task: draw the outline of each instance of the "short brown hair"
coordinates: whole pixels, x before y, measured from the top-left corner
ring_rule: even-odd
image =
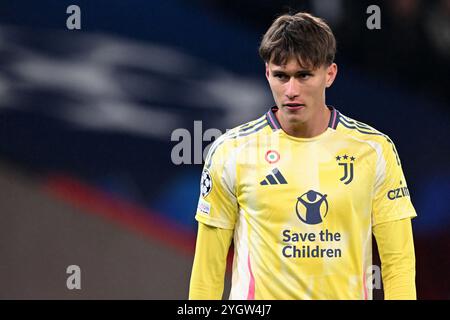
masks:
[[[324,20],[307,13],[300,12],[294,15],[285,14],[278,17],[272,24],[268,30],[264,35],[259,48],[259,53],[264,62],[272,62],[278,65],[284,65],[290,57],[296,57],[299,63],[303,67],[311,67],[314,69],[324,65],[328,66],[332,64],[334,60],[336,49],[336,41],[331,29]]]

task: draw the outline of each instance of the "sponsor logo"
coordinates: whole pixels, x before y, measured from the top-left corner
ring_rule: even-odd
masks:
[[[282,232],[282,241],[285,245],[282,249],[283,256],[287,258],[342,258],[342,250],[340,244],[342,237],[341,232],[332,232],[327,229],[316,232],[301,232],[297,233],[290,230],[291,229],[287,229]]]
[[[390,200],[393,200],[404,197],[409,197],[410,195],[408,187],[404,186],[405,187],[401,187],[394,189],[388,191],[387,196]],[[400,181],[400,186],[402,183],[402,181]]]
[[[326,216],[328,212],[327,194],[322,194],[313,190],[310,190],[297,198],[296,208],[296,212],[299,219],[303,222],[307,224],[313,225],[321,223]]]
[[[260,185],[270,185],[287,184],[287,182],[286,180],[279,170],[279,169],[276,168],[272,170],[271,174],[267,175],[265,179],[263,179],[260,183]]]

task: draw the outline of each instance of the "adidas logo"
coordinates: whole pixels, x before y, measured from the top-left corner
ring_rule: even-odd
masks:
[[[282,176],[281,172],[276,168],[272,170],[272,174],[267,175],[265,179],[260,182],[260,185],[272,185],[283,184],[287,184],[287,182],[283,175]]]

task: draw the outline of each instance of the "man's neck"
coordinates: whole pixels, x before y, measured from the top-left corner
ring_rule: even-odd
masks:
[[[331,111],[325,104],[323,108],[317,112],[307,121],[300,123],[296,123],[290,122],[286,119],[278,112],[275,113],[275,117],[276,116],[283,130],[289,135],[294,137],[303,138],[312,138],[321,134],[327,130],[331,114]]]

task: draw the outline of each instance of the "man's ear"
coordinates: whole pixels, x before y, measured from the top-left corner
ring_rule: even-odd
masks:
[[[268,81],[269,77],[269,66],[267,62],[265,64],[265,72],[266,78]]]
[[[338,69],[337,65],[336,63],[332,63],[327,69],[326,83],[326,87],[329,88],[333,83],[337,75]]]

